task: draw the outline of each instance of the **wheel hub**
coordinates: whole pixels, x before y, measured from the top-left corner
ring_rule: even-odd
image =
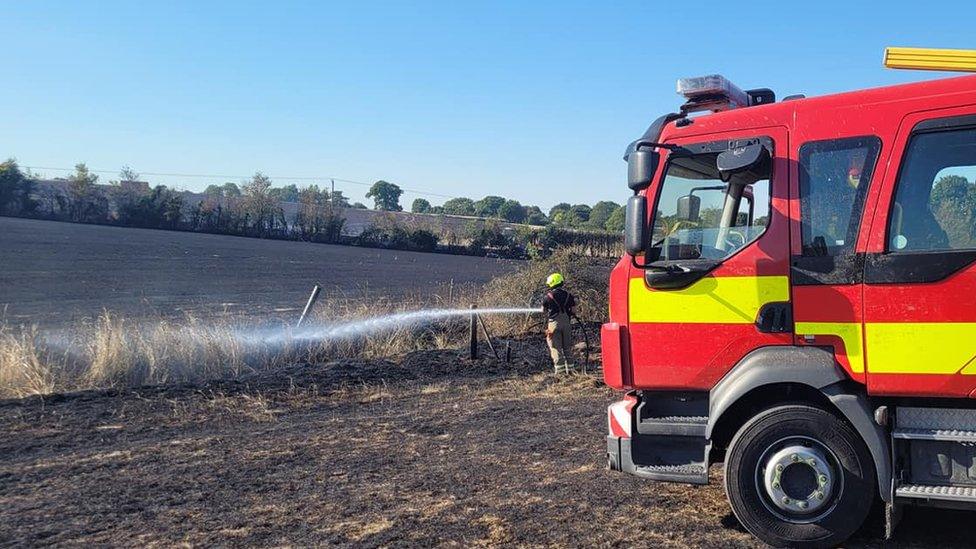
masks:
[[[764,488],[772,503],[781,510],[794,514],[806,515],[818,511],[828,503],[834,484],[833,474],[824,454],[817,449],[799,445],[793,445],[782,449],[770,456],[764,465]]]

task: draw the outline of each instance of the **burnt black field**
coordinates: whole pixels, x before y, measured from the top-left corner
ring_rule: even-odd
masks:
[[[479,361],[468,360],[460,350],[418,351],[394,360],[345,360],[319,364],[300,364],[274,372],[206,384],[83,392],[0,402],[0,546],[110,546],[547,547],[762,547],[735,521],[723,493],[721,467],[714,467],[712,484],[703,487],[651,482],[605,469],[606,404],[617,397],[595,375],[557,376],[551,374],[541,337],[519,342],[516,360],[506,364],[485,353]],[[956,548],[973,547],[964,512],[933,509],[907,509],[895,539],[885,545],[881,517],[875,514],[845,547]]]
[[[108,310],[128,318],[196,316],[207,317],[226,314],[298,316],[313,285],[319,283],[328,299],[368,300],[382,297],[405,298],[429,298],[432,292],[448,292],[452,281],[456,289],[477,286],[518,267],[518,261],[364,248],[181,232],[115,227],[0,217],[0,313],[9,323],[59,327]]]

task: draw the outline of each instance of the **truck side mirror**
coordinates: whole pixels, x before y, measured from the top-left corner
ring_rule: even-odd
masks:
[[[700,210],[700,205],[701,199],[697,196],[690,194],[678,198],[677,203],[677,218],[684,221],[695,222],[699,222]]]
[[[638,149],[631,151],[627,154],[628,172],[628,185],[631,190],[638,191],[648,187],[658,166],[659,160],[659,155],[656,151],[649,149]]]
[[[645,252],[646,248],[647,216],[647,201],[645,196],[636,195],[629,198],[626,206],[625,215],[625,251],[631,255],[637,255]]]
[[[729,149],[719,154],[716,162],[718,170],[724,181],[727,181],[732,175],[746,171],[756,166],[760,165],[769,158],[769,154],[766,148],[757,142],[743,146]]]

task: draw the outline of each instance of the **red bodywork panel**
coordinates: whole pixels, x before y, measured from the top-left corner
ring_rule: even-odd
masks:
[[[601,351],[603,366],[604,380],[607,385],[616,389],[623,389],[632,386],[632,376],[630,360],[630,341],[627,333],[628,315],[627,286],[630,274],[631,266],[629,255],[619,260],[611,272],[609,288],[609,322],[603,325],[601,332]]]
[[[604,323],[601,329],[601,350],[604,378],[605,383],[612,388],[620,390],[631,385],[630,375],[629,350],[630,346],[628,341],[626,328],[614,322]]]
[[[804,323],[839,323],[860,325],[863,321],[861,296],[863,291],[861,285],[826,285],[804,286],[793,285],[792,290],[794,322],[802,328]],[[812,339],[807,339],[802,331],[798,329],[795,341],[797,345],[831,346],[839,363],[853,380],[864,383],[866,379],[863,364],[858,367],[853,366],[848,354],[857,350],[849,349],[843,338],[833,334],[818,334]]]

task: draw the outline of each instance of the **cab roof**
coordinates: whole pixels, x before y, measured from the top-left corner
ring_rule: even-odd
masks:
[[[915,101],[929,99],[941,105],[955,101],[957,105],[976,104],[976,75],[963,76],[873,88],[734,109],[691,117],[691,123],[679,127],[672,121],[663,128],[661,141],[677,138],[748,128],[771,126],[784,126],[793,128],[798,120],[821,119],[832,111],[851,109],[860,109],[876,105],[910,100]]]

